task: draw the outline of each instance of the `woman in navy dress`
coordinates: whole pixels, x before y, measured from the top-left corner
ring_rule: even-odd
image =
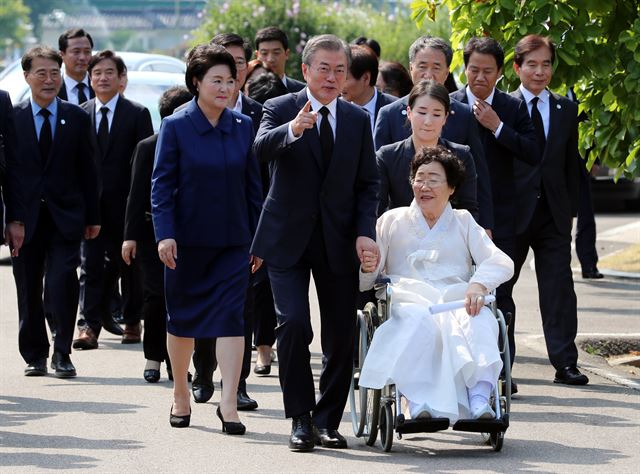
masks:
[[[165,288],[167,311],[168,350],[174,377],[174,397],[170,418],[171,427],[189,426],[190,412],[187,372],[195,338],[217,338],[216,353],[224,384],[217,414],[223,423],[223,430],[230,434],[244,434],[245,428],[238,418],[236,398],[244,347],[243,309],[250,265],[255,272],[262,261],[249,255],[249,247],[258,221],[262,198],[259,168],[251,148],[254,134],[251,119],[225,108],[234,89],[236,70],[234,59],[223,47],[212,45],[199,45],[191,51],[187,60],[186,85],[195,97],[185,108],[164,119],[160,130],[152,179],[152,215],[159,256],[165,267]]]

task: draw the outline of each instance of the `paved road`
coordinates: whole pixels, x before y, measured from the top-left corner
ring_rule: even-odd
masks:
[[[144,364],[141,346],[123,346],[115,336],[102,335],[100,349],[71,355],[80,375],[74,380],[60,380],[53,377],[27,378],[21,375],[24,365],[17,351],[17,321],[14,285],[9,266],[0,266],[0,472],[48,472],[62,468],[71,472],[89,469],[102,472],[252,471],[271,472],[508,472],[525,471],[548,472],[638,472],[640,461],[640,392],[590,372],[591,385],[579,389],[551,384],[553,373],[540,338],[541,330],[534,274],[526,269],[515,292],[520,311],[517,330],[519,354],[514,370],[521,393],[512,405],[512,421],[502,453],[495,453],[481,443],[479,434],[448,432],[414,435],[395,442],[392,453],[383,453],[378,446],[371,448],[352,436],[347,415],[340,429],[347,436],[351,449],[342,451],[319,449],[310,454],[290,453],[286,447],[289,425],[284,419],[277,377],[249,377],[249,391],[260,403],[259,410],[241,416],[250,430],[244,438],[221,435],[219,422],[214,413],[220,395],[217,391],[211,403],[193,406],[192,427],[183,431],[169,428],[168,419],[172,389],[164,373],[160,383],[152,385],[141,379]],[[579,333],[640,333],[639,282],[616,280],[588,282],[576,278],[580,315]],[[598,216],[599,231],[604,232],[638,220],[638,214]],[[583,360],[601,374],[626,374],[607,367],[602,361],[582,354]],[[601,253],[621,247],[619,242],[600,241]],[[313,364],[319,369],[318,342],[315,338]]]

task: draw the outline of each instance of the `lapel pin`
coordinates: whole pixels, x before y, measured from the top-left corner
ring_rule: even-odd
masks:
[[[236,118],[236,122],[239,123],[241,123],[241,119]]]
[[[556,105],[557,109],[561,109],[562,108],[560,104],[558,104]]]
[[[407,115],[407,113],[406,109],[403,109],[401,113],[403,114],[401,115]]]
[[[66,122],[64,119],[61,119],[60,122],[60,124],[64,125]]]

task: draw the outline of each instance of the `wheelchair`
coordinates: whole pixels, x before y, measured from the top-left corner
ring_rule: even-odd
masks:
[[[357,312],[357,325],[353,372],[349,395],[349,400],[354,436],[365,439],[366,445],[373,446],[379,436],[382,449],[387,453],[392,449],[394,431],[399,440],[404,434],[427,433],[448,430],[451,421],[447,418],[406,419],[400,408],[402,395],[393,384],[387,385],[380,389],[371,389],[359,386],[360,371],[365,359],[376,328],[386,321],[390,314],[392,294],[392,287],[388,278],[382,278],[377,281],[374,287],[376,293],[377,305],[371,302]],[[481,433],[484,442],[489,445],[497,452],[502,449],[505,433],[509,426],[509,417],[511,397],[511,373],[507,334],[507,322],[494,303],[489,304],[497,320],[499,328],[499,338],[497,342],[503,363],[503,369],[490,400],[497,417],[491,420],[459,419],[451,428],[456,431],[474,432]]]

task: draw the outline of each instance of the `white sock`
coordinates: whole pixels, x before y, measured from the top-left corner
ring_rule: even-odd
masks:
[[[473,387],[468,389],[469,403],[471,412],[476,410],[489,403],[489,398],[493,387],[491,383],[484,381],[480,381]]]

